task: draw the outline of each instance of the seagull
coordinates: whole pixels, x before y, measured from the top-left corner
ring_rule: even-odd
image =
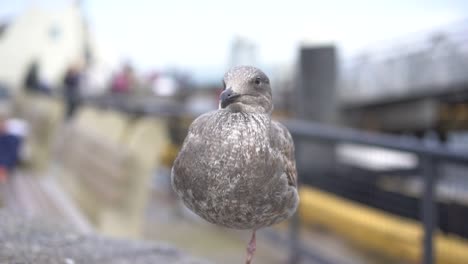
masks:
[[[278,122],[271,120],[273,107],[270,81],[266,74],[252,66],[238,66],[229,70],[224,76],[223,81],[224,89],[220,96],[219,109],[202,115],[195,119],[191,125],[182,147],[174,162],[171,174],[171,183],[177,195],[189,209],[207,221],[228,228],[252,230],[252,235],[247,247],[246,263],[250,264],[256,249],[256,230],[278,223],[292,216],[298,207],[299,199],[297,188],[297,174],[294,155],[294,144],[288,129]]]

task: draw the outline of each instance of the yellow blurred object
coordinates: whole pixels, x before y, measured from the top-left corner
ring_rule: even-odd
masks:
[[[150,182],[153,170],[159,166],[162,153],[166,148],[169,141],[168,128],[165,119],[144,117],[137,119],[132,119],[121,112],[104,111],[90,107],[82,108],[76,117],[64,130],[58,144],[57,157],[64,168],[61,174],[62,183],[70,193],[79,206],[94,224],[100,232],[109,235],[121,237],[138,237],[141,233],[145,208],[149,198]]]
[[[169,138],[166,121],[161,118],[151,118],[143,117],[135,122],[129,132],[129,136],[126,140],[126,144],[130,150],[136,155],[143,165],[147,167],[153,167],[160,162],[162,154],[169,144]]]
[[[83,106],[78,112],[76,117],[73,122],[79,128],[86,131],[87,133],[91,133],[95,136],[107,141],[114,143],[120,143],[125,135],[126,131],[130,125],[128,117],[123,116],[125,115],[114,111],[105,110],[101,110],[93,107],[87,106]]]
[[[167,125],[165,120],[160,118],[146,118],[144,117],[135,121],[129,129],[122,146],[129,153],[132,169],[129,171],[131,179],[126,186],[126,210],[109,212],[103,214],[102,222],[103,232],[109,234],[119,234],[123,227],[130,228],[131,233],[140,234],[144,219],[144,211],[147,205],[149,198],[149,194],[152,172],[159,166],[161,159],[161,154],[170,140],[167,130]],[[122,212],[127,215],[121,217]]]
[[[326,227],[348,238],[364,247],[379,251],[394,257],[398,257],[415,262],[420,262],[422,254],[422,244],[423,234],[422,227],[418,222],[400,217],[347,200],[326,192],[310,187],[301,187],[300,192],[301,202],[299,212],[304,222],[308,224],[318,224]],[[437,263],[448,264],[461,264],[468,263],[468,241],[464,239],[437,233],[435,236],[435,246]]]
[[[122,143],[126,135],[127,129],[130,129],[130,125],[129,118],[125,114],[114,111],[103,111],[100,120],[95,124],[98,132],[98,136],[117,144]]]
[[[95,108],[88,106],[82,106],[74,118],[74,124],[79,127],[84,128],[85,128],[89,131],[94,131],[94,129],[96,129],[98,123],[99,123],[102,113],[103,112]]]
[[[24,93],[26,94],[18,95],[16,102],[16,106],[19,117],[25,120],[28,124],[30,129],[29,134],[26,139],[26,149],[29,156],[27,158],[27,162],[32,165],[32,168],[39,171],[45,170],[50,163],[51,159],[51,149],[57,131],[63,119],[64,113],[64,108],[63,104],[59,99],[41,95],[32,94]]]
[[[173,144],[168,144],[164,150],[161,160],[162,164],[167,167],[172,167],[172,165],[179,151],[179,147]]]

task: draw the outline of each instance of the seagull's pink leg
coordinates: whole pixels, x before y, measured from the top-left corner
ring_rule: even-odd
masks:
[[[252,236],[247,248],[247,253],[246,264],[250,264],[253,258],[256,248],[256,231],[254,228],[252,235]]]

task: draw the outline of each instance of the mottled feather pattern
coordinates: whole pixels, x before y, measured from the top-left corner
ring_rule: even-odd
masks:
[[[271,142],[272,148],[278,151],[281,155],[282,162],[284,166],[285,171],[288,177],[288,183],[293,186],[297,187],[297,173],[295,161],[294,145],[292,137],[286,127],[280,123],[273,120],[271,125],[272,131],[271,130],[273,140]]]
[[[243,229],[257,228],[274,224],[286,219],[295,211],[298,201],[297,190],[289,185],[288,166],[284,161],[289,153],[284,143],[280,143],[277,149],[271,147],[270,134],[278,128],[272,129],[269,115],[263,114],[231,113],[225,110],[219,110],[201,116],[193,122],[181,152],[174,164],[173,173],[173,182],[174,188],[187,206],[208,221],[228,227]]]

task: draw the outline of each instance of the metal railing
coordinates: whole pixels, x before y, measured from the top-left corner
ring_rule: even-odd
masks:
[[[441,161],[468,165],[468,153],[457,152],[436,144],[430,144],[418,139],[366,132],[348,128],[342,128],[304,121],[294,120],[289,120],[284,123],[292,134],[296,145],[296,154],[301,147],[301,142],[334,143],[351,143],[375,147],[379,147],[413,153],[419,157],[418,169],[423,177],[424,185],[420,201],[422,213],[420,219],[423,224],[424,236],[422,243],[423,249],[423,264],[429,264],[435,263],[434,258],[433,233],[436,226],[436,221],[435,217],[437,213],[435,203],[435,185],[438,175],[438,165]],[[299,227],[300,223],[297,213],[290,225],[290,240],[291,254],[290,263],[298,263],[299,255],[306,253],[301,246],[299,235]],[[301,181],[309,175],[301,175],[300,163],[298,164],[299,177]]]

